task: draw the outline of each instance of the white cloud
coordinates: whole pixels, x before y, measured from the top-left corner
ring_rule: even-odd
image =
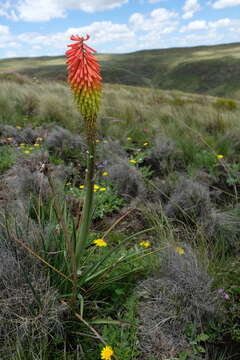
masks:
[[[103,44],[110,45],[113,49],[117,44],[117,46],[134,41],[135,37],[134,32],[130,30],[126,24],[114,24],[110,21],[104,21],[102,22],[94,22],[88,26],[77,28],[70,28],[63,32],[56,33],[45,35],[38,33],[25,33],[18,35],[18,40],[22,43],[29,44],[31,48],[38,49],[37,47],[41,46],[43,50],[46,49],[45,53],[51,49],[51,54],[57,54],[64,53],[67,49],[67,44],[71,44],[70,36],[73,34],[79,34],[80,36],[84,36],[88,33],[92,35],[88,43],[91,46],[98,48]],[[108,30],[106,33],[106,28]]]
[[[100,22],[95,22],[90,25],[84,27],[76,28],[69,28],[66,33],[68,37],[72,34],[80,34],[84,35],[88,33],[91,34],[91,43],[95,45],[96,44],[100,44],[118,41],[122,42],[127,41],[133,39],[135,35],[133,31],[129,29],[129,27],[125,24],[114,24],[110,21],[104,21]]]
[[[9,35],[9,27],[4,25],[0,25],[0,36],[4,36]]]
[[[168,0],[148,0],[149,3],[153,4],[161,2],[164,2]]]
[[[209,27],[215,28],[222,27],[227,27],[231,25],[236,21],[232,20],[228,19],[230,18],[226,18],[224,19],[220,19],[214,22],[209,22]]]
[[[194,14],[200,10],[201,8],[198,2],[198,0],[186,0],[184,5],[183,8],[184,13],[183,16],[184,19],[192,18]]]
[[[43,21],[48,21],[54,18],[62,18],[67,16],[67,10],[78,10],[91,13],[97,11],[109,10],[120,6],[129,1],[127,0],[70,0],[18,0],[18,2],[14,4],[8,1],[0,5],[0,15],[5,16],[10,19],[15,20],[19,20],[32,22]]]
[[[14,51],[7,51],[5,55],[6,58],[13,58],[18,56],[16,52]]]
[[[198,20],[191,22],[187,25],[181,28],[180,31],[181,32],[193,31],[198,30],[204,30],[208,28],[207,22],[204,20]]]
[[[171,26],[172,28],[176,26],[178,21],[174,20],[178,17],[178,14],[174,11],[170,11],[164,8],[159,8],[152,11],[149,16],[145,14],[145,16],[139,13],[134,13],[129,19],[129,23],[132,28],[136,31],[147,31],[145,32],[159,31],[159,33],[163,32],[167,27]]]
[[[240,20],[237,20],[227,18],[221,19],[213,22],[207,22],[204,20],[198,20],[191,22],[185,26],[183,26],[180,30],[180,32],[196,31],[201,30],[216,30],[220,28],[228,27],[229,32],[230,31],[237,31],[237,28],[240,28]]]
[[[240,0],[219,0],[212,4],[213,8],[218,9],[222,9],[227,7],[231,7],[240,5]]]
[[[11,41],[11,36],[10,32],[9,27],[4,25],[0,25],[0,47],[3,48],[6,46],[6,43]]]

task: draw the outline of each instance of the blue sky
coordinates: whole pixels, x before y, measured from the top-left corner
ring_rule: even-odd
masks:
[[[61,55],[65,52],[71,34],[85,35],[87,32],[91,37],[88,44],[101,53],[122,53],[145,49],[176,47],[215,44],[235,42],[240,42],[240,0],[0,0],[0,58],[11,57],[54,55]]]

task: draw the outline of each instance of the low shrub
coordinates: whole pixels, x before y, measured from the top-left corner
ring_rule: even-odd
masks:
[[[237,109],[237,105],[236,101],[235,101],[231,99],[227,99],[221,98],[217,100],[213,104],[214,107],[219,110],[225,110],[232,111]]]
[[[140,322],[138,334],[140,344],[141,354],[140,359],[151,359],[151,356],[157,359],[163,358],[176,357],[184,352],[192,358],[193,350],[192,345],[187,335],[187,330],[190,325],[195,328],[195,335],[200,334],[211,319],[215,319],[217,315],[217,295],[211,291],[212,280],[199,263],[193,250],[188,246],[185,245],[180,248],[166,250],[162,254],[162,259],[160,270],[160,274],[156,274],[155,278],[147,279],[140,283],[137,289],[140,300],[138,311]]]
[[[175,191],[174,191],[165,207],[165,212],[168,217],[174,220],[181,221],[185,221],[191,224],[194,224],[204,222],[204,221],[208,215],[211,208],[211,204],[209,191],[207,187],[199,183],[187,178],[182,178],[177,185]]]

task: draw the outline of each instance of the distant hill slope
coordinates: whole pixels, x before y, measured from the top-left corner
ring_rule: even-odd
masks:
[[[101,64],[104,82],[157,88],[170,90],[174,89],[188,92],[235,98],[240,99],[240,43],[235,43],[225,45],[205,46],[186,48],[174,48],[158,50],[148,50],[125,54],[99,54],[98,57]],[[62,80],[66,80],[66,68],[64,55],[57,57],[20,58],[12,59],[6,59],[0,60],[0,72],[3,74],[14,72],[20,73],[34,77]]]

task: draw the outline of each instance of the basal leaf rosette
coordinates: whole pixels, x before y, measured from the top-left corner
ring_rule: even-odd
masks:
[[[84,37],[80,37],[77,35],[72,35],[70,39],[76,42],[67,46],[71,48],[66,53],[67,58],[68,82],[72,90],[77,105],[84,119],[88,138],[93,138],[95,134],[96,121],[97,113],[98,113],[101,100],[102,84],[102,79],[100,75],[100,67],[95,56],[93,55],[96,51],[84,43],[90,38],[89,34]]]

